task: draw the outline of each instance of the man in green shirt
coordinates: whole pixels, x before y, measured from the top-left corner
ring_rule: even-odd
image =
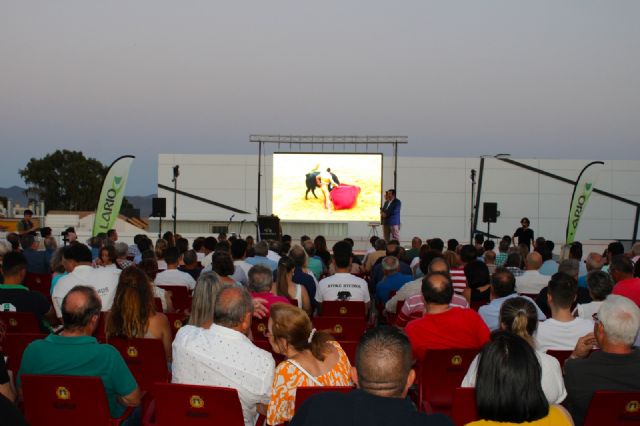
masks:
[[[64,298],[62,304],[62,313],[64,328],[60,335],[51,334],[47,338],[35,341],[25,348],[16,383],[22,397],[21,380],[22,374],[84,376],[92,376],[101,377],[108,400],[111,416],[116,418],[122,415],[126,406],[139,406],[141,397],[140,391],[134,378],[118,351],[112,345],[100,344],[92,335],[97,326],[101,305],[100,298],[93,288],[85,286],[75,286]]]

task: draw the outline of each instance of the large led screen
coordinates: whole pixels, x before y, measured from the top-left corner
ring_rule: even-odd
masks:
[[[313,153],[273,153],[273,189],[272,212],[283,220],[318,221],[380,221],[380,214],[382,171],[382,154],[335,154]]]

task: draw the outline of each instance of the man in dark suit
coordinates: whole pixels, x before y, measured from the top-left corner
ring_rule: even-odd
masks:
[[[400,221],[401,201],[396,198],[396,193],[395,189],[390,189],[385,192],[385,202],[381,210],[381,214],[383,225],[383,233],[385,241],[389,241],[392,239],[400,241]]]

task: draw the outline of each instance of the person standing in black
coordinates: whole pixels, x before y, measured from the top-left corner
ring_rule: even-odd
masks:
[[[36,236],[36,232],[39,228],[35,226],[31,220],[33,216],[33,211],[26,209],[23,213],[23,219],[18,222],[17,227],[18,235],[23,236],[28,234]]]
[[[534,239],[534,231],[529,227],[530,223],[529,218],[525,217],[520,220],[521,227],[516,230],[513,236],[513,243],[515,247],[521,244],[526,244],[530,251],[531,248],[531,243]],[[517,242],[515,241],[517,237]]]

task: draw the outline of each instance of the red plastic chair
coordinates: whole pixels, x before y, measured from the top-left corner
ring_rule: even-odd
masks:
[[[106,324],[107,318],[110,312],[108,311],[102,311],[99,316],[98,323],[95,330],[93,335],[97,339],[102,342],[106,342]]]
[[[453,401],[452,418],[456,426],[463,426],[471,422],[478,420],[475,392],[475,388],[465,388],[459,387],[454,390]]]
[[[361,318],[365,318],[366,312],[366,307],[364,302],[354,301],[323,301],[321,307],[321,316],[326,317],[340,317]]]
[[[35,340],[46,338],[46,334],[42,333],[7,333],[2,344],[3,352],[6,357],[7,355],[7,369],[13,371],[16,376],[21,362],[23,352],[28,345]]]
[[[325,331],[330,333],[334,336],[335,340],[342,341],[359,341],[366,328],[366,323],[364,318],[342,317],[331,317],[322,316],[313,318],[313,324],[316,329]]]
[[[264,318],[260,319],[256,318],[252,318],[251,330],[252,332],[252,339],[254,342],[261,341],[269,341],[266,335],[268,328],[268,318]]]
[[[31,290],[38,292],[44,295],[49,301],[51,303],[52,300],[51,295],[51,288],[52,274],[48,273],[27,273],[23,284]]]
[[[561,369],[563,367],[566,360],[571,355],[573,351],[571,350],[548,350],[546,353],[551,356],[555,357],[558,361],[560,365]]]
[[[152,388],[155,401],[145,415],[142,423],[146,425],[168,426],[213,425],[244,426],[243,414],[237,390],[229,388],[163,383],[155,383]]]
[[[349,359],[350,362],[353,367],[355,364],[355,360],[356,350],[359,343],[358,341],[340,341],[339,343]]]
[[[111,419],[107,399],[103,384],[99,377],[70,376],[23,375],[21,379],[24,401],[24,412],[27,422],[32,426],[51,426],[55,425],[76,426],[107,426],[118,425],[132,412],[130,407],[119,419]]]
[[[304,402],[310,397],[314,395],[326,392],[335,392],[348,393],[355,389],[354,387],[350,386],[314,386],[310,387],[299,387],[296,389],[295,406],[296,412]]]
[[[184,313],[166,313],[163,315],[166,315],[169,323],[172,335],[172,341],[174,338],[178,331],[183,325],[187,324],[186,317]]]
[[[6,332],[9,333],[43,333],[42,332],[38,318],[33,312],[20,312],[0,311],[0,321],[4,322],[6,326]]]
[[[259,340],[252,342],[255,346],[268,352],[271,354],[274,360],[276,365],[285,360],[285,356],[284,356],[273,351],[273,349],[271,345],[268,341],[269,340]]]
[[[154,306],[156,311],[161,313],[163,312],[162,301],[160,297],[154,297]]]
[[[186,286],[178,285],[159,285],[158,287],[171,292],[171,298],[174,308],[174,309],[182,311],[189,310],[191,309],[191,298],[189,290]]]
[[[159,382],[169,382],[170,378],[164,349],[161,339],[156,339],[134,338],[133,339],[113,338],[106,342],[112,345],[118,350],[135,378],[138,385],[141,391],[149,391],[154,383]]]
[[[450,415],[453,401],[454,390],[460,385],[472,361],[479,352],[479,349],[445,349],[441,350],[427,350],[420,366],[419,395],[420,406],[425,412],[430,413],[436,412]]]
[[[612,426],[636,425],[640,424],[640,391],[629,392],[621,391],[596,391],[593,396],[586,414],[585,419],[584,426],[601,426],[603,425]]]

